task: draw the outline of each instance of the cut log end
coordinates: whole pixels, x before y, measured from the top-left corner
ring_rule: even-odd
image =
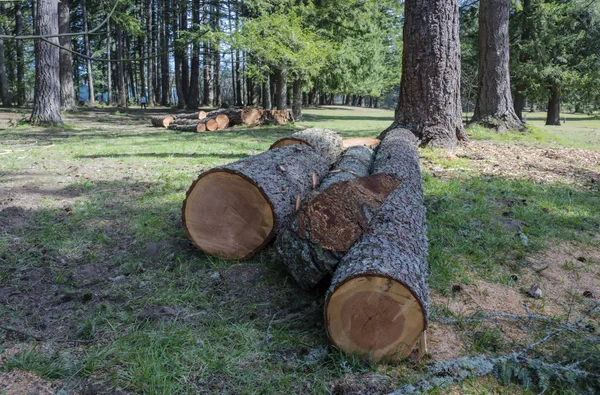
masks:
[[[310,144],[303,140],[298,138],[291,137],[287,137],[279,140],[272,144],[269,149],[273,149],[282,147],[286,146],[297,145],[301,145],[310,146]]]
[[[224,114],[219,114],[215,119],[215,120],[217,123],[217,130],[221,130],[226,128],[229,126],[230,120],[228,116]]]
[[[268,200],[256,185],[241,175],[223,170],[206,173],[191,186],[183,207],[183,220],[189,237],[197,247],[209,254],[220,256],[226,259],[244,259],[250,256],[271,238],[275,221],[273,210]]]
[[[394,279],[379,275],[361,275],[347,280],[338,286],[330,295],[326,303],[325,316],[328,335],[332,343],[348,354],[356,354],[370,359],[375,362],[408,357],[424,330],[426,321],[422,306],[419,301],[405,285]]]
[[[205,122],[206,130],[209,131],[215,131],[219,129],[219,125],[217,121],[214,119],[210,119]]]
[[[374,148],[378,146],[380,142],[380,140],[375,138],[349,138],[343,140],[343,147],[344,149],[356,146],[366,146],[372,148]]]

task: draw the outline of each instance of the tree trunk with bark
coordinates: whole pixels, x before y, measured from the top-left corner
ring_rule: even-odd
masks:
[[[26,100],[25,89],[25,84],[24,80],[25,72],[24,44],[23,40],[16,40],[16,46],[17,78],[16,101],[18,106],[24,105]],[[23,27],[22,2],[15,2],[15,35],[22,35],[23,31]]]
[[[59,56],[59,41],[57,37],[49,37],[48,39],[52,44],[36,39],[34,44],[35,62],[35,77],[34,100],[32,112],[30,120],[31,124],[43,124],[50,125],[63,123],[60,111],[60,79]],[[36,27],[36,35],[49,36],[58,34],[58,4],[57,0],[37,0]]]
[[[154,40],[153,17],[153,0],[146,0],[146,23],[147,45],[147,52],[150,56],[154,56]],[[148,60],[148,75],[147,82],[149,91],[145,92],[148,101],[148,105],[152,106],[156,103],[155,100],[155,69],[155,58],[153,57]]]
[[[302,119],[302,81],[301,77],[295,77],[293,84],[293,90],[292,111],[294,120],[298,121]]]
[[[59,44],[67,50],[60,49],[59,57],[60,67],[60,90],[61,108],[65,111],[72,111],[76,109],[76,105],[74,96],[73,75],[73,65],[71,49],[71,37],[59,37]],[[60,0],[58,4],[59,33],[70,33],[70,0]]]
[[[7,78],[6,66],[5,57],[5,51],[4,40],[0,38],[0,97],[2,101],[2,105],[5,107],[9,107],[11,104],[11,100],[9,92],[9,88]],[[0,14],[4,19],[6,15],[4,2],[0,6]],[[6,33],[3,25],[0,30],[2,34]],[[4,22],[2,20],[2,25]]]
[[[556,126],[561,126],[560,117],[560,89],[556,86],[552,86],[550,89],[550,96],[548,104],[547,116],[545,125]]]
[[[262,105],[265,110],[271,110],[272,106],[271,100],[270,79],[270,74],[266,72],[265,76],[265,80],[262,85]]]
[[[207,253],[229,259],[247,259],[265,246],[278,232],[282,230],[295,214],[297,201],[312,191],[315,178],[318,182],[327,172],[328,166],[324,158],[310,147],[297,145],[272,150],[205,172],[195,181],[187,192],[182,211],[184,224],[189,237],[196,246]]]
[[[520,131],[524,127],[514,110],[514,106],[512,101],[509,68],[509,26],[510,0],[481,0],[479,8],[479,56],[477,100],[472,122],[480,124],[488,128],[492,128],[500,133],[516,129]]]
[[[170,14],[169,10],[170,8],[170,0],[163,0],[162,3],[163,8],[162,12],[161,33],[161,50],[162,54],[160,58],[161,68],[161,106],[169,106],[169,98],[170,94],[169,89],[170,85],[169,64],[169,57],[168,52],[170,48],[169,40]]]
[[[199,96],[200,60],[200,45],[198,41],[194,40],[192,47],[189,94],[187,100],[188,109],[197,109],[199,105]],[[198,1],[192,1],[192,23],[194,26],[194,31],[197,32],[197,27],[200,22],[200,6]]]
[[[88,59],[91,55],[91,50],[89,38],[89,34],[84,34],[84,41],[85,53],[88,58],[86,59],[86,64],[88,92],[88,101],[89,105],[94,106],[95,104],[95,95],[94,86],[93,71],[91,59]],[[88,32],[88,13],[85,1],[82,1],[82,12],[84,31]]]
[[[429,275],[424,201],[418,155],[416,146],[419,142],[409,129],[393,129],[388,132],[378,148],[372,174],[394,176],[400,183],[384,202],[362,235],[339,263],[327,294],[325,304],[325,323],[330,341],[344,352],[367,357],[375,362],[409,356],[415,344],[427,326],[429,303],[427,282]]]
[[[278,110],[287,110],[287,88],[286,73],[285,68],[281,67],[276,69],[276,89],[275,96],[276,106]]]
[[[107,101],[108,105],[113,105],[112,92],[112,70],[111,55],[112,47],[111,40],[110,21],[110,17],[107,23],[107,28],[106,37],[107,45],[106,43],[107,49],[107,61],[106,65],[107,71],[106,69],[107,77]]]
[[[523,120],[522,112],[525,105],[525,98],[524,94],[526,87],[526,85],[524,77],[517,76],[516,90],[514,97],[514,104],[515,112],[519,120]],[[521,41],[526,42],[530,39],[531,35],[530,12],[531,14],[531,0],[523,0],[522,3],[523,24],[522,28]],[[519,56],[519,62],[524,63],[528,61],[528,56],[525,52],[521,52]]]
[[[279,139],[271,145],[269,149],[273,149],[293,145],[306,145],[313,148],[326,159],[330,165],[336,162],[343,150],[343,141],[337,132],[326,129],[316,128],[312,128],[299,131],[290,136]]]
[[[119,60],[117,63],[117,102],[118,106],[122,107],[126,107],[128,97],[125,80],[125,74],[124,63],[122,62],[124,51],[123,52],[124,42],[123,31],[121,26],[117,26],[116,33],[116,44],[117,60]]]
[[[394,124],[411,130],[419,139],[423,145],[453,149],[457,147],[459,141],[467,139],[462,123],[460,88],[460,69],[459,15],[457,0],[406,0],[405,5],[405,15],[403,35],[403,59],[399,101]]]

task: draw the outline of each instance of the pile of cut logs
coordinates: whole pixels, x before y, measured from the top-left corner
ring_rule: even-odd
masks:
[[[293,120],[292,115],[290,110],[264,110],[256,108],[226,108],[208,112],[202,111],[193,113],[155,116],[150,119],[153,126],[167,128],[180,131],[195,132],[215,131],[224,129],[238,125],[253,126],[268,124],[272,124],[283,125]]]
[[[409,356],[418,341],[422,354],[429,309],[427,247],[425,213],[416,137],[407,129],[394,129],[387,132],[382,140],[362,138],[344,140],[335,132],[324,129],[307,129],[276,141],[268,151],[200,174],[188,190],[182,209],[183,221],[188,236],[197,247],[209,254],[233,260],[250,258],[274,239],[276,253],[298,285],[304,290],[329,281],[329,289],[325,297],[325,325],[330,341],[346,353],[362,355],[376,362]]]

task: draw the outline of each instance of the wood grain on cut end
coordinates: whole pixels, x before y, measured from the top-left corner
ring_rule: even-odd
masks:
[[[218,126],[218,122],[214,119],[210,119],[205,122],[206,128],[206,130],[210,131],[214,131],[218,130],[219,124]]]
[[[315,149],[318,153],[328,160],[329,164],[331,165],[336,162],[343,150],[342,145],[342,140],[338,133],[332,130],[317,128],[311,128],[296,132],[290,136],[280,139],[273,143],[270,149],[276,148],[287,145],[301,144],[308,145]]]
[[[343,139],[343,147],[344,149],[356,146],[366,146],[372,148],[374,148],[378,146],[380,142],[380,140],[375,138],[346,138],[348,139]]]
[[[242,259],[250,255],[264,243],[270,236],[273,230],[275,221],[273,210],[267,199],[256,185],[240,175],[223,170],[218,170],[213,172],[209,172],[195,182],[190,189],[183,210],[184,222],[188,235],[197,247],[212,255],[220,255],[227,259]]]
[[[280,148],[281,147],[295,145],[301,145],[310,146],[310,144],[300,139],[292,137],[288,137],[280,139],[270,146],[270,149]]]
[[[205,119],[207,117],[207,113],[204,111],[199,111],[198,114],[198,119],[201,120]]]
[[[206,124],[203,122],[199,122],[196,126],[196,132],[198,133],[205,132],[206,130]]]
[[[227,128],[229,125],[229,118],[228,116],[224,114],[219,114],[215,119],[217,123],[217,129],[220,130]]]
[[[390,359],[408,357],[425,328],[425,317],[420,303],[405,285],[395,279],[374,275],[364,275],[351,278],[339,285],[326,301],[325,316],[328,335],[332,343],[346,353],[367,357],[375,362]]]

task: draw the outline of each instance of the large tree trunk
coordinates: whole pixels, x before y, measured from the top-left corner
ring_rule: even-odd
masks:
[[[0,39],[0,94],[3,106],[8,107],[11,105],[11,100],[9,92],[9,88],[6,75],[5,48],[3,39]],[[5,17],[5,6],[3,2],[0,6],[0,16]],[[0,34],[5,34],[4,26],[2,26],[0,30]],[[4,22],[2,20],[2,25]]]
[[[128,96],[125,81],[125,73],[123,60],[123,31],[121,27],[117,25],[116,34],[116,41],[117,59],[119,60],[117,64],[117,102],[119,106],[124,107],[127,105],[127,100]]]
[[[155,86],[154,82],[155,80],[155,70],[154,45],[153,14],[153,0],[146,0],[146,23],[147,45],[147,49],[148,55],[153,57],[148,59],[148,76],[147,81],[148,87],[148,91],[143,93],[147,95],[148,105],[153,106],[155,103],[155,92],[154,94]]]
[[[62,47],[66,48],[66,50],[61,49],[59,54],[60,68],[60,90],[61,108],[65,111],[71,111],[76,109],[76,105],[74,96],[73,75],[73,66],[71,48],[71,37],[60,37],[59,42]],[[60,0],[58,4],[59,33],[70,33],[70,0]]]
[[[16,40],[16,46],[17,78],[16,101],[18,106],[24,105],[26,100],[24,79],[25,71],[24,46],[23,40]],[[15,35],[22,35],[23,31],[22,2],[15,2]]]
[[[289,136],[279,139],[270,146],[270,149],[281,148],[279,147],[294,145],[307,145],[312,147],[325,158],[330,165],[336,162],[343,150],[343,141],[337,132],[326,129],[316,128],[312,128],[299,131]]]
[[[519,85],[518,85],[515,92],[514,105],[514,107],[515,113],[519,120],[523,121],[523,118],[522,113],[525,103],[525,96],[523,95],[524,87],[525,86]]]
[[[170,94],[169,89],[169,81],[170,77],[169,72],[169,58],[168,51],[170,50],[169,37],[169,32],[168,30],[170,26],[169,19],[170,0],[163,0],[162,3],[163,9],[161,27],[161,42],[162,54],[160,59],[161,61],[161,106],[169,106],[169,98]]]
[[[106,39],[107,41],[107,62],[106,64],[107,68],[106,72],[107,74],[107,101],[108,105],[113,105],[112,92],[112,73],[111,52],[112,50],[110,26],[110,17],[107,23]]]
[[[457,147],[458,141],[467,139],[462,123],[460,88],[460,69],[459,17],[457,0],[406,0],[405,5],[405,15],[403,37],[403,60],[399,102],[396,111],[395,124],[411,130],[419,139],[422,145],[428,145],[453,149]]]
[[[526,86],[525,77],[517,75],[516,92],[515,90],[514,104],[515,112],[519,120],[523,121],[522,113],[525,103],[525,98],[524,93]],[[522,28],[521,41],[525,43],[530,40],[532,31],[530,22],[531,4],[531,0],[522,1],[523,24]],[[519,62],[523,63],[527,62],[529,56],[524,52],[519,53]]]
[[[427,325],[428,309],[428,284],[429,268],[427,262],[427,244],[424,203],[418,154],[416,150],[417,140],[410,130],[394,128],[387,133],[377,152],[372,174],[395,176],[400,182],[399,186],[389,195],[358,241],[353,245],[338,265],[325,301],[325,317],[327,333],[332,343],[348,354],[355,354],[367,357],[376,362],[383,360],[408,356]]]
[[[187,105],[189,109],[197,109],[199,104],[199,94],[200,60],[200,45],[197,40],[193,41],[192,48],[189,95],[187,99]],[[198,1],[192,1],[192,23],[194,26],[195,33],[200,22],[200,7]]]
[[[301,77],[295,77],[293,84],[293,93],[292,110],[293,116],[295,121],[298,121],[302,119],[302,81]]]
[[[244,259],[250,257],[264,247],[279,231],[283,229],[295,213],[296,202],[312,190],[314,178],[318,181],[327,173],[328,166],[325,159],[310,147],[298,145],[271,150],[204,173],[195,181],[187,192],[183,207],[183,221],[188,235],[194,244],[207,253],[229,259]]]
[[[481,0],[479,8],[479,56],[477,100],[472,122],[481,124],[486,127],[495,129],[499,133],[517,129],[523,129],[523,124],[515,113],[511,95],[511,90],[509,70],[509,24],[510,0]]]
[[[31,124],[63,124],[60,111],[60,81],[59,58],[59,41],[57,37],[51,37],[47,39],[55,45],[39,40],[35,40],[34,48],[35,58],[35,79],[34,100],[32,112],[30,120]],[[57,35],[58,31],[58,5],[57,0],[37,0],[36,30],[36,34],[43,36]]]
[[[285,68],[281,67],[276,70],[276,90],[275,94],[276,100],[276,105],[278,110],[287,110],[287,88],[286,73]]]
[[[262,105],[265,110],[271,110],[272,106],[271,99],[271,95],[272,97],[270,86],[271,88],[270,79],[270,74],[266,72],[265,77],[265,81],[262,86]]]
[[[556,126],[561,126],[560,119],[560,90],[557,86],[553,86],[550,90],[550,96],[548,104],[547,116],[545,125]]]
[[[92,107],[95,103],[95,98],[93,72],[92,64],[89,58],[91,53],[89,35],[85,33],[84,38],[85,53],[88,58],[86,60],[87,82],[88,86],[88,102]],[[88,12],[85,4],[86,2],[82,0],[82,5],[83,21],[84,31],[88,32]]]
[[[333,273],[339,261],[360,236],[389,194],[398,186],[399,182],[395,177],[387,175],[368,176],[373,158],[373,150],[365,146],[356,146],[348,149],[320,184],[318,194],[307,199],[300,208],[295,218],[286,229],[277,236],[276,250],[293,278],[304,289],[313,287],[326,276]]]

